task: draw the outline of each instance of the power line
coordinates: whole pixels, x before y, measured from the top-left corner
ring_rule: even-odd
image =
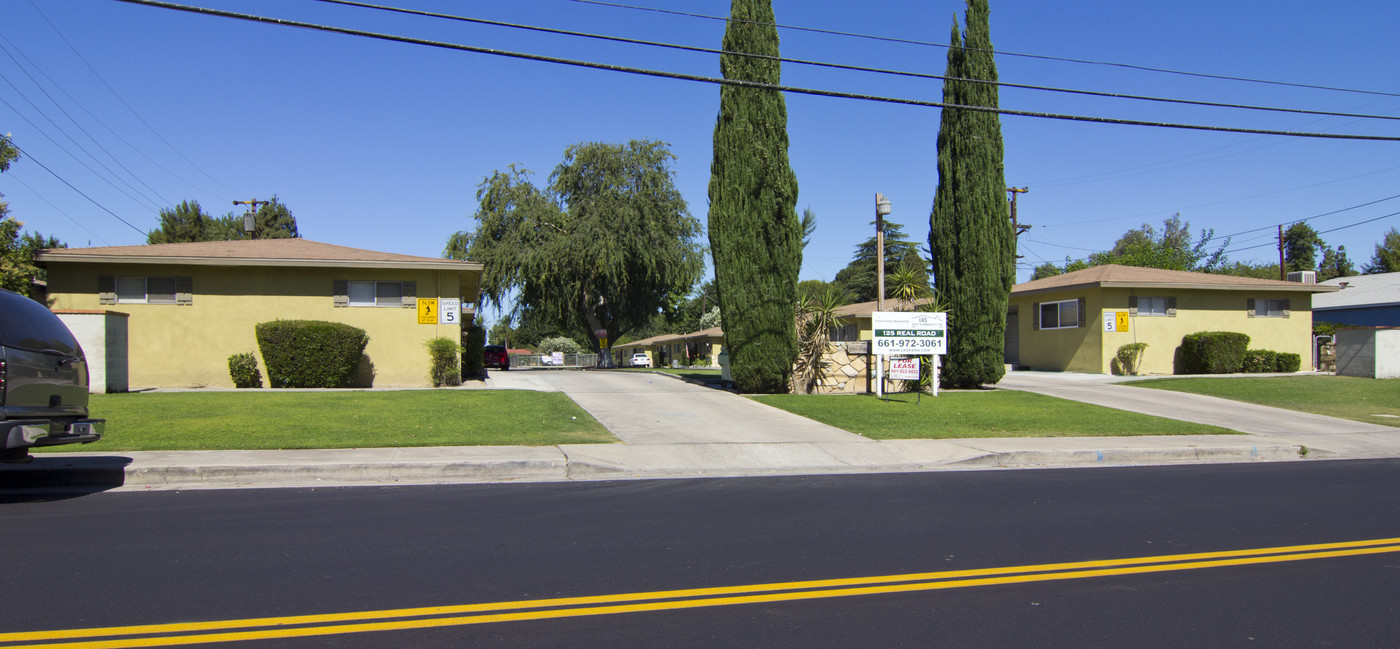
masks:
[[[1400,136],[1316,133],[1184,124],[1038,112],[955,104],[814,89],[669,72],[464,45],[253,15],[151,0],[117,0],[126,3],[257,22],[440,48],[639,75],[798,94],[936,108],[944,108],[1067,121],[1232,133],[1256,134],[1327,139],[1400,142]]]
[[[728,52],[716,49],[582,32],[491,20],[347,0],[315,0],[322,3],[372,9],[382,11],[545,33],[700,53],[735,56],[817,67],[930,80],[956,81],[1010,88],[1119,99],[1209,107],[1323,116],[1400,121],[1400,117],[1337,112],[1216,102],[1065,88],[979,79],[972,79],[931,74],[738,52]]]
[[[1400,97],[1400,93],[1395,93],[1258,79],[1206,73],[1199,73],[1123,63],[1071,58],[996,50],[990,50],[993,54],[1005,56],[1114,67],[1174,75],[1300,88],[1392,97]],[[943,48],[950,47],[945,44],[856,33],[756,21],[740,21],[790,30],[858,38],[894,43]],[[572,0],[578,3],[699,18],[725,22],[731,20],[725,17],[590,0]]]
[[[50,206],[50,207],[101,242],[105,244],[107,243],[105,239],[98,235],[68,214],[52,202],[31,187],[11,171],[9,175],[10,179],[16,182],[27,189],[37,198]]]
[[[23,156],[28,160],[36,164],[52,175],[61,182],[99,208],[142,235],[148,234],[124,219],[83,192],[38,160],[32,155],[26,152],[11,140],[11,146],[20,151]]]
[[[229,193],[225,196],[240,195],[240,193],[229,188],[186,156],[164,137],[131,106],[81,54],[35,3],[31,0],[30,4],[49,26],[88,69],[129,112],[174,153],[197,171]],[[174,177],[179,178],[175,174],[147,156],[141,154],[154,164]],[[197,187],[181,178],[181,180],[194,189],[212,195],[213,193]]]
[[[1342,226],[1317,232],[1321,234],[1333,232],[1393,217],[1400,215],[1399,211]],[[1224,251],[1227,253],[1233,253],[1265,247],[1273,247],[1277,245],[1273,240],[1267,243]]]

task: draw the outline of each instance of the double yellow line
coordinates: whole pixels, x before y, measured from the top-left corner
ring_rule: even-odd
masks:
[[[1212,568],[1400,552],[1400,537],[1360,541],[1148,557],[868,577],[793,582],[419,608],[201,622],[45,631],[0,633],[0,649],[51,649],[57,647],[82,647],[92,649],[168,646],[431,628],[490,623],[857,596]]]

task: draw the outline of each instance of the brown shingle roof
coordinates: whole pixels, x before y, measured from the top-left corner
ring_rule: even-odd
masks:
[[[481,270],[480,263],[381,252],[347,247],[296,238],[276,239],[216,241],[105,247],[48,249],[38,255],[39,262],[86,263],[132,263],[222,266],[292,266],[317,267],[419,268],[462,271]]]
[[[1223,290],[1252,290],[1289,291],[1317,293],[1331,292],[1338,289],[1332,286],[1212,274],[1117,265],[1102,265],[1016,285],[1011,292],[1012,296],[1030,295],[1083,287],[1118,288],[1149,288]]]

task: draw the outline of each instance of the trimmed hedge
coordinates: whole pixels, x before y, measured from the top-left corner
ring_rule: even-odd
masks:
[[[461,358],[463,378],[481,378],[484,373],[484,358],[485,330],[480,324],[472,324],[465,329]]]
[[[1265,373],[1274,372],[1278,362],[1279,353],[1268,350],[1256,350],[1246,350],[1242,367],[1242,372],[1253,373]]]
[[[1299,372],[1301,365],[1301,358],[1300,354],[1292,353],[1278,353],[1276,359],[1275,372],[1288,373]]]
[[[244,353],[231,355],[228,359],[229,370],[231,378],[236,388],[263,388],[262,379],[258,369],[257,359],[253,352]]]
[[[369,338],[364,330],[341,323],[300,320],[278,320],[254,325],[259,349],[267,366],[266,370],[271,388],[320,388],[343,387],[349,385],[354,377]]]
[[[1182,371],[1187,374],[1220,374],[1237,373],[1242,370],[1249,341],[1249,335],[1235,332],[1199,332],[1185,336],[1179,349]]]
[[[444,337],[440,337],[426,341],[425,346],[429,353],[430,360],[429,377],[432,387],[455,386],[460,385],[462,381],[459,369],[459,362],[461,354],[461,348],[456,341]]]

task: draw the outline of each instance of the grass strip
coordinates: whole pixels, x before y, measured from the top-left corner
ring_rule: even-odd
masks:
[[[1128,382],[1124,385],[1191,393],[1387,426],[1400,427],[1400,380],[1323,375],[1263,377],[1177,377]]]
[[[751,399],[873,439],[938,439],[1035,437],[1236,434],[1228,429],[1161,418],[1030,393],[1005,390],[984,391],[944,391],[937,397],[898,393],[883,399],[870,395],[753,395]]]
[[[42,449],[49,452],[375,448],[390,447],[503,445],[542,446],[583,443],[611,443],[617,441],[601,424],[562,393],[509,390],[305,391],[284,392],[250,391],[105,394],[91,395],[91,416],[108,420],[103,440],[90,444],[58,446]]]

